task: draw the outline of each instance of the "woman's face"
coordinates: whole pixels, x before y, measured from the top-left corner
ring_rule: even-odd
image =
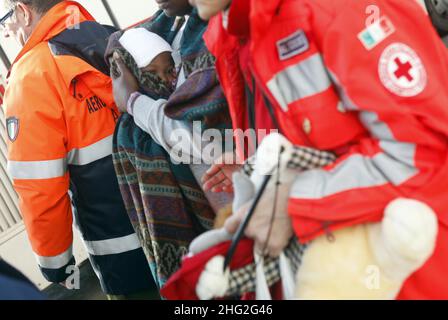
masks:
[[[159,7],[159,9],[164,10],[164,13],[168,16],[172,17],[177,16],[183,16],[189,14],[192,8],[190,5],[188,0],[155,0]]]
[[[144,72],[149,72],[157,75],[168,87],[173,89],[177,80],[177,76],[174,62],[170,52],[162,52],[157,56],[153,60],[149,65],[141,69],[143,73]]]

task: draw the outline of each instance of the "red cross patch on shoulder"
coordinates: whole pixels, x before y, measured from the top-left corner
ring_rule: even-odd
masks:
[[[418,54],[410,47],[402,43],[393,43],[384,50],[379,61],[379,76],[382,83],[390,92],[402,97],[412,97],[418,95],[426,88],[427,82],[427,74],[424,66]]]

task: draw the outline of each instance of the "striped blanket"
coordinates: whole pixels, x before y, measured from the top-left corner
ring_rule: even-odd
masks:
[[[212,227],[215,214],[207,200],[201,188],[197,183],[188,165],[182,164],[173,164],[168,153],[145,132],[135,125],[133,118],[127,114],[123,114],[119,120],[114,137],[114,162],[121,190],[128,214],[141,242],[156,282],[161,287],[180,266],[183,255],[187,253],[190,242],[201,233]],[[205,128],[217,124],[223,128],[231,126],[224,96],[220,88],[214,69],[214,59],[206,49],[202,39],[202,35],[207,25],[193,13],[188,20],[183,36],[181,47],[182,64],[187,78],[184,84],[171,95],[165,108],[165,114],[174,119],[182,121],[200,120]],[[152,20],[140,26],[159,34],[171,43],[174,37],[173,27],[175,20],[158,11]],[[154,97],[154,92],[145,92],[149,95]]]

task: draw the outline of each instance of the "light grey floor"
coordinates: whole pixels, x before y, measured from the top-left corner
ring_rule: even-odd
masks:
[[[59,285],[53,284],[48,288],[44,290],[44,294],[51,300],[107,300],[107,298],[102,291],[98,280],[88,260],[80,266],[80,290],[68,290]],[[159,300],[160,298],[157,290],[154,284],[154,288],[150,294],[149,299],[154,300]]]
[[[102,293],[99,282],[89,262],[87,261],[81,265],[80,270],[81,279],[80,280],[80,290],[68,290],[59,285],[53,284],[48,288],[44,290],[44,292],[50,300],[107,300],[106,296]]]

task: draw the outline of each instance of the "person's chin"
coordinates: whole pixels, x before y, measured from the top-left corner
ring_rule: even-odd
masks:
[[[170,17],[183,16],[187,15],[191,12],[192,8],[192,7],[189,8],[185,10],[176,10],[167,6],[159,5],[159,8],[163,11],[166,16]]]
[[[167,1],[165,1],[161,2],[157,1],[159,9],[162,10],[163,10],[164,14],[171,17],[172,15],[173,17],[173,13],[170,7],[170,3]]]
[[[174,13],[173,10],[167,9],[163,9],[164,14],[169,17],[175,17],[177,15],[175,11]]]

